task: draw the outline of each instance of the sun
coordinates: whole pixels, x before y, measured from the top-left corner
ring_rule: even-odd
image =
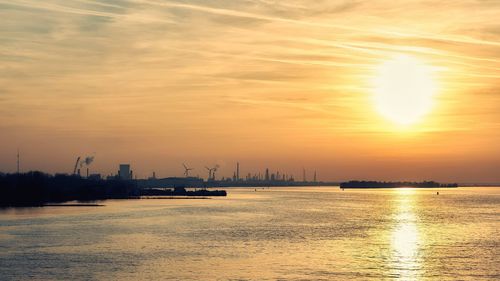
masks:
[[[399,125],[410,125],[418,122],[432,109],[434,96],[436,88],[432,74],[431,68],[414,57],[406,55],[398,55],[381,64],[378,68],[373,83],[373,97],[376,110],[385,118]]]

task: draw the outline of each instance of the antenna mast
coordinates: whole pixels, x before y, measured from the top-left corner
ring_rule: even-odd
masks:
[[[20,172],[20,160],[19,147],[17,150],[17,174],[21,173]]]

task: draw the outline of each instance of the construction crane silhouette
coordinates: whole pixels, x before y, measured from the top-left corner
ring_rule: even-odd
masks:
[[[75,164],[73,172],[73,175],[75,175],[77,170],[77,168],[81,158],[82,157],[78,156],[76,161]]]
[[[193,168],[188,168],[188,165],[187,167],[184,163],[182,164],[185,170],[184,174],[186,178],[189,177],[189,171],[194,170]]]

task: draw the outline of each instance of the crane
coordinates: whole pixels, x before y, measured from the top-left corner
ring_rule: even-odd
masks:
[[[75,164],[73,174],[74,175],[76,174],[77,168],[81,157],[79,156],[78,156],[76,161]]]

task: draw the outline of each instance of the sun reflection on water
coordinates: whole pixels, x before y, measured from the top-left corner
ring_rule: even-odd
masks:
[[[395,195],[397,204],[395,207],[396,208],[394,220],[395,224],[391,234],[391,267],[394,271],[394,275],[404,280],[418,280],[417,272],[420,267],[419,252],[420,239],[417,219],[414,210],[416,202],[415,193],[415,189],[399,189]]]

